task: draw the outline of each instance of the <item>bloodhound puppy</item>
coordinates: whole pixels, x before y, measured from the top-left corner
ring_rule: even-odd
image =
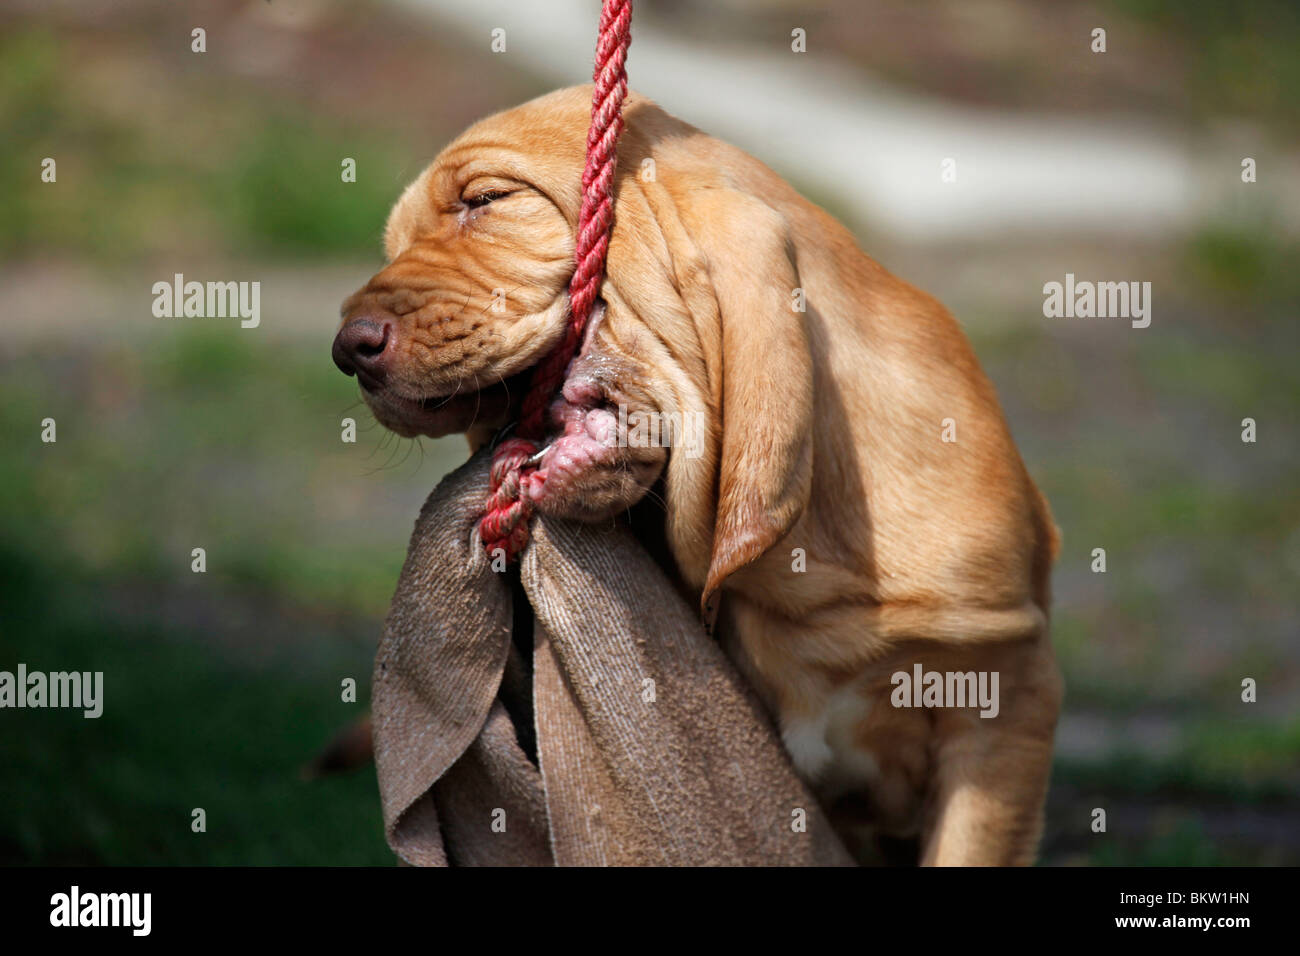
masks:
[[[863,861],[906,857],[926,864],[1028,864],[1036,853],[1062,686],[1048,635],[1049,575],[1058,544],[1049,508],[1022,464],[991,386],[957,323],[936,300],[892,275],[860,250],[850,232],[758,161],[631,94],[627,100],[603,304],[551,412],[554,434],[524,490],[541,512],[595,522],[651,505],[670,571],[715,622],[718,638],[769,709],[797,770],[812,784],[846,842]],[[386,226],[387,265],[345,303],[333,354],[382,424],[404,436],[465,433],[478,445],[512,421],[530,370],[557,343],[565,323],[591,94],[588,86],[559,91],[477,123],[449,146],[401,195]]]

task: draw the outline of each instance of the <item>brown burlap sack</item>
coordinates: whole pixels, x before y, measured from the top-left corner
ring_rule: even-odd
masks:
[[[515,647],[511,574],[494,572],[474,528],[486,496],[489,457],[482,452],[439,484],[420,512],[377,656],[373,692],[375,753],[388,843],[403,860],[418,865],[815,865],[851,863],[811,795],[797,779],[769,721],[734,669],[656,564],[624,528],[537,519],[518,573],[535,617],[531,661]]]

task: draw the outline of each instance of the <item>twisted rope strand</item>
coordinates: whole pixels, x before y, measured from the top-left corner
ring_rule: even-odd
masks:
[[[630,44],[631,0],[603,0],[593,74],[594,88],[582,183],[582,198],[575,251],[575,270],[569,286],[570,316],[561,342],[537,366],[522,405],[520,421],[513,436],[500,442],[494,451],[490,477],[490,490],[484,515],[479,524],[480,536],[490,556],[502,548],[508,561],[513,561],[528,543],[532,504],[520,495],[524,475],[536,468],[526,463],[537,452],[545,427],[545,414],[552,397],[562,388],[568,367],[580,345],[603,278],[613,219],[613,185],[618,141],[624,129],[622,107],[627,95],[626,55]]]

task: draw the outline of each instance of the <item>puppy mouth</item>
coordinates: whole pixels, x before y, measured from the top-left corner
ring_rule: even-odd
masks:
[[[512,419],[527,389],[532,371],[529,367],[514,375],[482,387],[476,387],[473,379],[463,380],[452,393],[418,398],[407,397],[387,388],[372,389],[362,381],[363,395],[382,424],[405,437],[420,435],[436,438],[456,433],[463,433],[476,424],[499,428]]]
[[[665,453],[660,446],[638,447],[624,428],[629,405],[592,378],[580,375],[569,379],[548,408],[549,430],[538,451],[526,462],[532,468],[523,478],[523,491],[539,506],[546,507],[549,501],[577,495],[586,499],[584,510],[603,517],[606,511],[614,513],[636,500],[653,482],[662,467]],[[603,508],[598,500],[607,499]]]
[[[463,376],[452,390],[428,395],[413,395],[358,371],[357,376],[364,399],[382,425],[405,437],[426,436],[436,438],[467,431],[474,426],[500,428],[518,420],[523,400],[532,383],[533,373],[548,353],[531,356],[522,370],[480,386],[481,376]],[[536,467],[559,461],[557,453],[569,450],[577,436],[586,433],[584,444],[595,442],[607,450],[618,446],[619,400],[611,390],[611,377],[607,368],[604,374],[590,374],[590,366],[605,364],[590,349],[590,332],[581,353],[575,358],[561,391],[552,398],[546,412],[545,437],[531,464]],[[594,328],[603,316],[603,303],[598,303],[589,328]],[[574,375],[584,363],[589,371]]]

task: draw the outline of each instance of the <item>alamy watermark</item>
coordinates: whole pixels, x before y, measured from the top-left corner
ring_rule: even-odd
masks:
[[[151,892],[116,893],[82,893],[78,885],[72,885],[68,893],[56,893],[51,896],[50,925],[54,927],[129,927],[134,936],[148,936],[151,931]]]
[[[1125,281],[1076,281],[1074,273],[1067,273],[1064,283],[1053,281],[1045,283],[1043,287],[1044,300],[1043,315],[1050,318],[1129,318],[1133,328],[1145,328],[1150,325],[1152,315],[1151,282]]]
[[[100,717],[103,711],[103,672],[54,672],[28,671],[25,663],[18,663],[16,672],[0,671],[0,708],[64,708],[83,709],[83,718],[92,719]]]
[[[891,693],[891,704],[897,708],[951,708],[980,707],[980,718],[995,718],[1000,711],[999,696],[999,672],[974,671],[952,672],[924,671],[921,663],[915,663],[912,672],[899,671],[890,676],[894,689]]]
[[[206,283],[185,280],[183,274],[174,274],[173,282],[161,281],[152,284],[154,299],[152,308],[153,316],[161,318],[195,317],[200,318],[240,318],[242,328],[256,328],[260,323],[260,281],[210,281]]]
[[[700,412],[658,412],[630,411],[621,403],[618,407],[617,447],[649,448],[654,447],[679,448],[687,458],[699,458],[704,454],[705,438],[704,414]]]

